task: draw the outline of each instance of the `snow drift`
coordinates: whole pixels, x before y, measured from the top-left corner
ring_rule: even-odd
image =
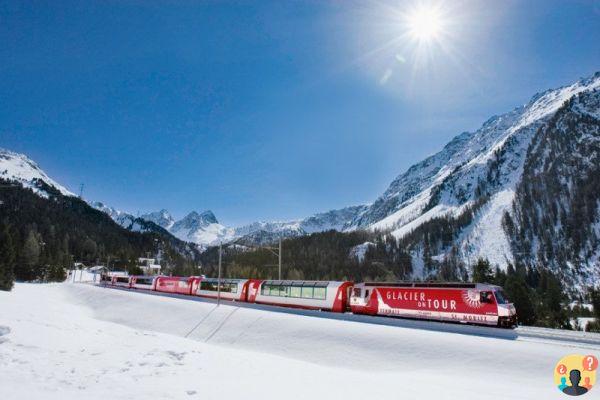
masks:
[[[128,399],[166,398],[179,399],[281,398],[302,399],[309,397],[356,398],[385,398],[390,397],[464,399],[485,397],[490,398],[537,399],[559,397],[551,379],[554,363],[565,354],[598,351],[576,345],[498,339],[359,323],[237,307],[230,303],[216,307],[213,303],[161,297],[84,285],[62,284],[50,285],[18,284],[12,293],[0,292],[0,397],[14,399],[97,399],[101,398]]]

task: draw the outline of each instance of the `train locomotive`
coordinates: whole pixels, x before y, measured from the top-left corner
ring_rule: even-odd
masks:
[[[507,298],[501,287],[495,285],[476,283],[402,282],[373,282],[355,283],[348,281],[259,280],[255,279],[220,279],[194,276],[190,277],[146,276],[102,276],[100,281],[102,285],[210,298],[218,298],[225,300],[340,313],[349,312],[356,314],[421,319],[513,328],[517,326],[517,316],[515,307]]]

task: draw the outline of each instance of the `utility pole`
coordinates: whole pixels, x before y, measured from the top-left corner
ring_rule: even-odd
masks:
[[[281,274],[282,272],[282,240],[280,236],[279,241],[278,262],[278,279],[281,280],[282,278]]]
[[[221,276],[222,256],[222,243],[220,243],[219,246],[219,251],[218,270],[218,283],[217,281],[218,288],[217,293],[218,291],[217,300],[217,306],[221,305],[220,304],[220,298],[221,280]]]
[[[108,271],[109,270],[110,260],[110,255],[108,255],[107,258],[106,270]]]

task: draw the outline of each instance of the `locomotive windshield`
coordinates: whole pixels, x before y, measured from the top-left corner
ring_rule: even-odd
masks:
[[[496,290],[495,293],[496,299],[498,304],[509,304],[510,302],[502,290]]]

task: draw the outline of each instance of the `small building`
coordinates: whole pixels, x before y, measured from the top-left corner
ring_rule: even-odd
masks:
[[[159,275],[161,272],[161,265],[156,263],[156,260],[153,258],[138,258],[138,265],[145,275]]]

